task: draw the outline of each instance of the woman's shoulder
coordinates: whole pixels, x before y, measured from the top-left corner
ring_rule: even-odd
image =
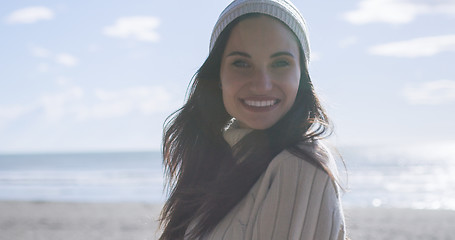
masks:
[[[285,167],[290,168],[294,168],[300,170],[303,168],[309,170],[317,171],[321,171],[329,175],[322,166],[323,165],[328,167],[330,171],[336,171],[336,166],[335,161],[329,149],[320,141],[317,141],[309,143],[303,143],[299,144],[296,148],[292,149],[288,149],[284,150],[275,157],[271,162],[269,166],[270,169],[277,169]]]
[[[302,182],[306,184],[311,184],[312,182],[325,183],[333,186],[338,195],[340,186],[338,185],[339,177],[337,166],[333,157],[329,149],[321,142],[315,142],[313,143],[308,143],[300,144],[297,149],[292,149],[284,150],[275,157],[270,163],[264,175],[264,177],[272,181],[277,181],[286,182],[284,184],[294,181]]]

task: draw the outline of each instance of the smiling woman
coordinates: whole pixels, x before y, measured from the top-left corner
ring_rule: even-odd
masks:
[[[188,100],[182,108],[169,118],[165,128],[163,148],[163,156],[171,194],[162,211],[161,221],[163,228],[162,239],[345,239],[343,211],[340,202],[340,194],[334,161],[320,139],[330,134],[331,125],[315,93],[308,73],[309,47],[305,22],[293,4],[283,0],[235,0],[221,14],[212,34],[210,54],[195,76]]]
[[[240,126],[256,129],[266,129],[272,126],[287,113],[294,103],[297,93],[300,78],[299,47],[291,31],[283,24],[271,17],[259,16],[254,18],[247,19],[239,23],[232,31],[222,58],[220,76],[224,106],[229,114],[237,119]]]

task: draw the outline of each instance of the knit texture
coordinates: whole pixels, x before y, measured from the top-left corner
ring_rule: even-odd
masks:
[[[290,1],[284,0],[236,0],[226,7],[226,8],[221,14],[213,30],[210,43],[210,51],[212,50],[218,37],[227,25],[239,17],[251,13],[260,13],[274,17],[280,20],[290,28],[297,37],[302,47],[305,57],[306,63],[308,64],[310,60],[310,50],[307,26],[305,21],[299,11]]]
[[[287,151],[283,151],[272,160],[269,166],[247,194],[222,220],[210,233],[197,240],[305,240],[345,240],[345,225],[343,212],[337,186],[325,171],[294,155]],[[244,129],[234,129],[228,129],[224,136],[227,142],[232,146],[242,139],[250,130]],[[189,231],[194,227],[196,222],[189,225]],[[190,240],[186,236],[184,240]],[[334,161],[332,158],[327,161]]]

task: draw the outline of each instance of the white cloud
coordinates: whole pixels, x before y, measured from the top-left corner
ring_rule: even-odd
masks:
[[[36,46],[34,46],[30,48],[32,55],[36,57],[43,58],[47,58],[51,56],[51,52],[49,50],[42,47]]]
[[[42,109],[44,111],[44,115],[47,120],[54,121],[58,121],[67,115],[74,113],[75,109],[75,104],[81,101],[85,94],[83,89],[79,87],[74,86],[69,88],[62,92],[55,94],[50,94],[42,96],[40,99],[38,108]]]
[[[98,102],[90,106],[88,106],[82,111],[78,117],[81,119],[94,118],[105,118],[123,116],[134,112],[146,115],[150,115],[159,112],[167,111],[176,107],[172,94],[166,89],[160,86],[152,86],[150,87],[132,87],[116,91],[99,89],[94,92],[94,95],[98,101]]]
[[[51,59],[57,63],[68,67],[72,67],[77,66],[79,62],[78,58],[70,54],[66,53],[61,53],[55,54],[51,51],[43,47],[37,46],[32,46],[29,48],[32,55],[39,58],[47,59]],[[37,66],[38,71],[43,72],[48,72],[49,70],[49,64],[47,63],[40,63],[38,67]]]
[[[14,105],[0,105],[0,129],[4,126],[9,122],[21,117],[26,114],[30,112],[34,108],[30,105],[20,105],[16,104]]]
[[[156,28],[160,25],[160,21],[157,17],[143,16],[134,16],[132,17],[123,17],[118,19],[114,25],[105,27],[103,30],[104,34],[109,36],[123,38],[130,38],[141,41],[155,42],[159,41],[160,37],[158,33],[156,32]]]
[[[55,123],[64,120],[89,121],[99,119],[103,119],[116,118],[134,114],[149,116],[154,114],[170,112],[176,109],[180,104],[167,88],[160,86],[147,86],[131,87],[119,90],[106,90],[100,89],[93,91],[87,91],[77,86],[68,86],[65,82],[65,89],[60,92],[43,95],[29,104],[17,105],[0,105],[0,127],[4,127],[8,123],[17,120],[27,114],[34,113],[39,114],[45,120],[51,123]]]
[[[455,103],[455,81],[451,80],[437,80],[439,81],[426,82],[418,85],[405,87],[403,94],[406,99],[410,104],[421,105],[433,105],[444,104]]]
[[[410,0],[362,0],[359,4],[357,9],[352,11],[346,12],[342,17],[347,21],[353,24],[359,24],[357,25],[379,22],[394,24],[404,24],[412,22],[419,16],[429,14],[434,14],[455,15],[455,3],[451,2],[443,3],[445,2],[427,3],[417,3]]]
[[[84,118],[88,115],[88,117],[102,118],[114,116],[120,116],[125,115],[133,111],[135,111],[145,115],[149,115],[157,112],[164,111],[175,108],[175,103],[172,96],[168,90],[159,86],[153,87],[133,87],[118,91],[96,90],[95,95],[100,102],[86,109],[88,111],[81,116]]]
[[[46,120],[53,122],[66,118],[84,121],[95,119],[102,119],[125,116],[134,113],[144,115],[150,115],[161,112],[167,112],[177,108],[178,104],[173,96],[166,88],[160,86],[140,87],[134,87],[118,90],[104,90],[100,89],[88,92],[80,87],[74,86],[67,86],[64,91],[57,93],[47,94],[40,97],[36,104],[7,106],[0,106],[0,118],[9,120],[13,120],[22,116],[32,111],[41,112]]]
[[[58,76],[55,81],[58,85],[63,86],[69,86],[70,82],[71,84],[71,79],[64,76]]]
[[[46,63],[40,63],[37,67],[37,69],[39,72],[44,73],[49,72],[49,65]]]
[[[78,63],[78,59],[72,55],[65,53],[60,53],[55,56],[55,61],[60,64],[65,66],[72,67],[77,65]]]
[[[27,24],[34,23],[41,20],[50,20],[54,18],[54,12],[50,9],[46,7],[38,6],[34,7],[30,7],[17,10],[13,12],[9,15],[6,18],[6,22],[12,24],[16,23]]]
[[[447,3],[443,4],[437,5],[433,8],[435,13],[445,14],[453,16],[454,14],[455,16],[455,3]]]
[[[450,51],[455,52],[455,34],[453,35],[447,35],[428,37],[417,38],[409,40],[389,43],[385,44],[378,45],[371,47],[368,51],[370,54],[383,56],[402,57],[413,58],[417,57],[432,56],[442,52],[446,52]]]

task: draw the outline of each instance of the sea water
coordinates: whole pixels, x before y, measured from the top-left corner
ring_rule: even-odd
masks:
[[[344,205],[358,207],[389,207],[423,209],[448,209],[455,210],[455,143],[441,143],[432,145],[391,146],[359,147],[343,148],[343,156],[347,164],[348,176],[348,187],[343,199]]]
[[[0,200],[21,201],[56,201],[89,202],[138,202],[161,203],[165,200],[164,181],[161,156],[159,152],[124,152],[122,153],[83,153],[49,154],[26,154],[0,155]],[[450,209],[455,210],[455,149],[451,147],[426,149],[421,147],[408,148],[398,147],[347,147],[339,149],[346,164],[347,174],[342,170],[340,174],[342,179],[346,179],[345,184],[346,191],[343,195],[343,204],[348,207],[389,207],[435,209]]]
[[[106,202],[163,202],[163,179],[160,154],[156,152],[123,152],[121,153],[77,153],[55,154],[28,154],[0,155],[0,200],[45,201]]]

